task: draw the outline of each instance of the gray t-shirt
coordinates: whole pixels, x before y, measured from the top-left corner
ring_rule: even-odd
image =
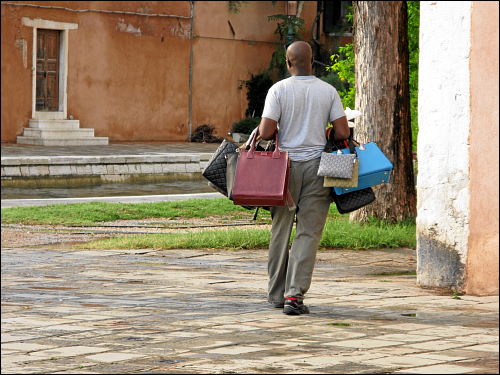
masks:
[[[325,131],[327,123],[344,116],[345,114],[339,95],[333,86],[313,76],[293,76],[275,83],[268,91],[262,116],[277,121],[279,128],[279,146],[282,151],[287,151],[291,160],[296,161],[305,161],[320,157],[326,143]]]

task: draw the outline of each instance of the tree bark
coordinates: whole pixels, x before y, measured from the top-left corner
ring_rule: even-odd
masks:
[[[354,17],[354,37],[356,92],[355,105],[364,114],[355,121],[354,138],[360,142],[365,143],[372,141],[376,143],[393,164],[394,168],[390,183],[374,186],[377,201],[350,214],[350,220],[365,221],[371,216],[392,222],[396,222],[416,217],[416,195],[412,156],[412,147],[410,115],[409,82],[409,58],[407,28],[407,7],[405,1],[354,1],[353,5]]]

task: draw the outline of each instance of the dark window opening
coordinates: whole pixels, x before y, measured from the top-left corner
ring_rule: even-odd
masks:
[[[342,33],[352,33],[351,27],[345,18],[345,15],[348,13],[349,9],[352,5],[352,1],[323,1],[323,31],[325,34]]]

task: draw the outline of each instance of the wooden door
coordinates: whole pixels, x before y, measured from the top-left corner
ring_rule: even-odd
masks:
[[[59,111],[59,71],[60,31],[55,30],[37,29],[36,86],[36,111]]]

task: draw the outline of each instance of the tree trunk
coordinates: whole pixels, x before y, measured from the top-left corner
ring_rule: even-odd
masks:
[[[356,108],[364,114],[355,121],[354,138],[362,143],[372,141],[376,143],[394,165],[390,183],[378,185],[373,188],[377,198],[375,202],[350,214],[350,220],[365,221],[371,216],[393,222],[416,217],[416,195],[412,157],[412,148],[410,116],[409,83],[409,73],[408,66],[409,58],[407,28],[407,7],[405,1],[354,1],[353,5],[354,17],[354,41],[356,84]]]

